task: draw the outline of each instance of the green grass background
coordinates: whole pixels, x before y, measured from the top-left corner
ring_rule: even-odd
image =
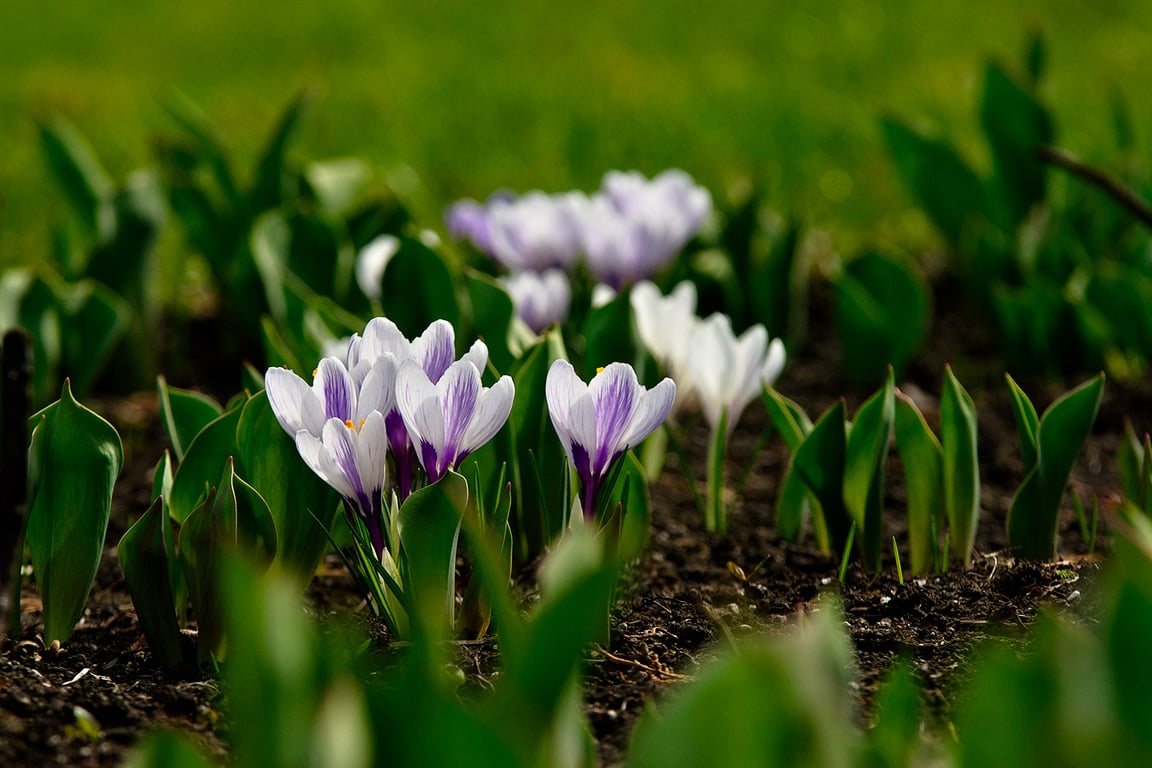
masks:
[[[975,111],[984,62],[990,54],[1016,65],[1029,28],[1040,28],[1048,41],[1049,66],[1044,95],[1057,113],[1061,144],[1088,157],[1106,157],[1112,139],[1108,95],[1117,88],[1128,98],[1144,148],[1152,129],[1147,79],[1152,63],[1152,2],[1141,0],[954,1],[746,0],[550,3],[521,0],[397,2],[258,2],[118,0],[114,2],[0,0],[0,263],[37,259],[48,251],[50,226],[66,216],[66,205],[43,168],[36,140],[36,121],[60,113],[80,127],[117,178],[150,161],[150,139],[171,126],[159,103],[178,88],[208,111],[238,157],[250,159],[281,108],[302,86],[316,87],[319,97],[293,148],[303,158],[361,155],[382,171],[405,163],[417,172],[438,204],[463,195],[482,197],[495,188],[594,188],[606,169],[683,167],[719,194],[754,179],[766,185],[773,204],[831,232],[836,247],[895,242],[915,248],[931,238],[895,180],[877,126],[884,110],[921,120],[955,138],[983,165]]]

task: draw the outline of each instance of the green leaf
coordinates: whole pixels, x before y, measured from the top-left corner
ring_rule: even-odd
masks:
[[[505,289],[490,277],[474,270],[468,270],[464,276],[472,310],[471,319],[473,336],[483,340],[488,347],[490,364],[499,372],[510,371],[521,350],[513,348],[511,341],[513,322],[516,315],[512,300]]]
[[[1011,376],[1006,373],[1005,375],[1009,388],[1013,410],[1020,440],[1025,475],[1033,470],[1037,462],[1037,435],[1039,424],[1039,419],[1034,406],[1027,396]]]
[[[192,441],[208,424],[222,415],[222,408],[213,398],[200,392],[170,387],[162,374],[156,377],[161,416],[173,450],[177,463],[183,461],[186,446],[190,445]]]
[[[260,494],[269,507],[277,532],[277,561],[302,588],[307,584],[323,556],[327,543],[325,532],[330,529],[339,509],[339,496],[300,459],[294,439],[285,432],[276,419],[265,392],[260,391],[244,405],[237,426],[236,442],[247,480]]]
[[[590,376],[597,368],[606,366],[613,362],[633,363],[637,354],[637,348],[631,333],[632,321],[631,308],[628,292],[622,292],[609,302],[590,311],[584,324],[583,333],[585,344],[583,359],[585,374]]]
[[[222,564],[228,556],[242,555],[258,558],[266,565],[275,554],[276,536],[270,513],[254,491],[235,474],[233,458],[228,456],[218,483],[185,520],[180,529],[178,550],[197,617],[199,656],[202,664],[222,651],[224,639],[223,594],[220,581]]]
[[[912,573],[927,574],[932,568],[937,544],[932,533],[944,528],[944,503],[943,456],[941,444],[912,400],[901,392],[895,392],[895,428],[896,442],[904,472],[907,498],[909,547]]]
[[[465,477],[450,471],[435,483],[413,492],[399,509],[400,553],[398,562],[406,596],[414,608],[411,618],[418,641],[435,643],[449,635],[455,611],[455,572],[458,535],[470,492]]]
[[[901,659],[887,675],[877,698],[876,709],[876,725],[867,732],[867,742],[871,760],[862,764],[878,766],[911,766],[916,764],[917,747],[920,743],[921,710],[919,687],[909,659]]]
[[[44,642],[67,641],[83,610],[101,558],[114,484],[124,462],[121,441],[112,425],[76,401],[66,380],[59,400],[32,418],[38,419],[31,438],[27,540],[39,593],[43,602]]]
[[[695,768],[706,765],[745,766],[788,766],[792,768],[846,768],[857,764],[858,744],[852,718],[844,663],[850,658],[849,643],[837,623],[839,611],[821,611],[806,629],[771,643],[752,644],[709,665],[694,683],[672,692],[660,715],[647,709],[636,727],[629,764],[638,768]]]
[[[262,214],[253,222],[249,242],[249,248],[253,264],[259,274],[268,311],[276,322],[282,327],[288,322],[288,312],[284,290],[291,239],[291,231],[282,212],[274,210]]]
[[[304,176],[309,188],[319,204],[324,215],[328,217],[342,217],[349,213],[359,194],[370,176],[370,169],[367,163],[359,158],[341,158],[332,160],[312,162],[304,169]]]
[[[647,477],[642,464],[632,451],[628,451],[620,460],[622,465],[612,489],[609,490],[609,503],[613,508],[618,504],[622,506],[623,518],[617,550],[617,557],[626,563],[640,557],[648,543],[650,534],[651,514]]]
[[[46,162],[65,192],[78,216],[90,234],[101,240],[111,234],[116,225],[113,203],[114,184],[90,145],[71,123],[59,117],[40,126],[40,143]]]
[[[1045,412],[1040,420],[1037,435],[1037,460],[1035,468],[1026,478],[1013,500],[1008,517],[1009,545],[1019,549],[1024,558],[1049,559],[1053,556],[1060,504],[1072,468],[1093,426],[1103,392],[1104,374],[1098,375],[1061,396]]]
[[[286,198],[288,175],[285,165],[285,155],[288,143],[300,120],[312,101],[312,96],[310,90],[303,90],[286,107],[268,139],[255,168],[254,183],[248,195],[248,209],[256,213],[275,208]]]
[[[83,393],[97,377],[129,325],[133,311],[122,298],[101,284],[90,279],[71,284],[61,284],[56,288],[64,331],[61,335],[62,364],[65,372],[73,379],[75,390]]]
[[[796,403],[783,396],[772,387],[765,387],[763,399],[773,425],[783,438],[790,452],[794,452],[798,446],[812,429],[812,423],[801,407]]]
[[[177,618],[177,608],[169,576],[172,559],[174,534],[162,500],[158,497],[143,516],[124,534],[117,547],[118,559],[143,632],[153,654],[164,669],[173,670],[194,664],[194,659],[189,659]]]
[[[989,142],[995,167],[994,182],[1000,208],[1004,213],[997,220],[1007,230],[1012,230],[1025,219],[1031,208],[1044,201],[1046,169],[1037,154],[1038,148],[1053,142],[1052,122],[1048,113],[1032,93],[1015,82],[1000,65],[990,61],[985,72],[985,85],[981,109],[981,122]]]
[[[849,378],[858,385],[881,380],[889,366],[900,372],[919,347],[927,331],[930,315],[928,290],[909,264],[896,261],[875,253],[868,253],[847,263],[836,282],[837,325],[842,341],[844,369]]]
[[[886,384],[860,407],[848,433],[843,482],[844,504],[856,525],[865,568],[874,571],[879,570],[883,521],[884,479],[885,464],[894,423],[894,372],[889,368]]]
[[[401,236],[399,250],[389,261],[383,278],[381,302],[384,312],[408,338],[414,338],[424,331],[429,324],[438,319],[444,319],[456,326],[460,321],[460,312],[453,275],[440,255],[416,239]]]
[[[971,557],[980,510],[980,481],[977,448],[977,417],[974,402],[952,372],[951,367],[947,367],[940,408],[945,508],[949,526],[953,552],[963,563],[966,569],[970,567]]]
[[[1147,492],[1143,470],[1145,459],[1145,454],[1143,446],[1136,434],[1130,419],[1126,418],[1124,422],[1124,434],[1117,449],[1117,463],[1122,483],[1124,498],[1143,509]]]
[[[228,410],[205,426],[187,447],[186,452],[175,473],[169,505],[170,513],[176,522],[182,524],[205,495],[209,486],[217,481],[228,458],[240,455],[236,442],[238,426],[242,409],[237,407]]]
[[[582,664],[586,647],[593,642],[608,642],[608,613],[618,573],[616,561],[604,559],[602,544],[588,526],[575,529],[560,542],[541,569],[542,599],[517,642],[506,643],[502,632],[501,647],[504,665],[500,681],[484,709],[487,721],[505,733],[517,734],[512,743],[529,744],[541,741],[557,717],[569,687]]]
[[[847,456],[846,408],[843,400],[839,400],[823,414],[793,454],[792,469],[802,480],[819,503],[832,551],[843,552],[852,520],[844,502],[844,485]]]
[[[896,119],[889,117],[882,120],[882,133],[895,162],[896,169],[912,196],[954,249],[959,248],[966,240],[966,232],[972,223],[986,217],[987,205],[982,181],[950,145],[938,140],[927,138]]]

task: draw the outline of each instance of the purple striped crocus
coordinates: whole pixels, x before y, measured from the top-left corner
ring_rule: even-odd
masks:
[[[343,497],[347,514],[357,514],[364,522],[377,558],[383,558],[385,547],[381,496],[386,480],[387,437],[383,412],[394,398],[391,382],[395,377],[395,360],[380,358],[365,368],[359,385],[339,358],[329,357],[319,361],[311,387],[295,373],[283,368],[271,368],[266,373],[265,384],[270,406],[281,427],[294,438],[298,452],[311,469]]]
[[[395,398],[396,372],[405,360],[414,360],[432,382],[437,384],[456,359],[454,327],[445,320],[434,321],[420,336],[410,342],[392,321],[380,316],[367,323],[363,336],[353,336],[347,351],[347,366],[354,380],[361,380],[379,359],[390,360],[390,378],[383,382],[387,391],[381,411],[384,415],[388,442],[399,498],[403,502],[413,490],[419,458]],[[488,348],[482,341],[476,341],[461,359],[469,362],[481,372],[487,366]]]
[[[590,383],[584,384],[568,361],[560,359],[551,364],[546,383],[546,396],[550,417],[568,458],[575,469],[580,483],[583,514],[586,520],[593,521],[595,514],[597,497],[614,463],[628,450],[638,445],[666,419],[675,397],[676,384],[667,377],[650,390],[640,384],[632,367],[623,363],[613,363],[599,370]]]
[[[514,397],[514,385],[510,376],[504,375],[490,388],[482,386],[480,369],[471,361],[464,359],[452,363],[436,381],[414,358],[401,362],[396,379],[397,405],[417,456],[431,483],[435,482],[448,471],[454,469],[472,452],[492,439],[508,418]]]

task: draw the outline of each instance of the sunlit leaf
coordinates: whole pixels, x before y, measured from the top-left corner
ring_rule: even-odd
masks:
[[[933,537],[933,530],[941,530],[945,521],[943,496],[944,487],[941,444],[912,400],[900,392],[896,392],[895,409],[895,431],[897,448],[900,455],[906,484],[908,519],[908,533],[912,572],[918,574],[927,573],[932,567],[937,544]]]
[[[76,401],[66,380],[59,400],[35,416],[30,449],[30,480],[27,539],[38,589],[43,603],[44,641],[67,641],[87,602],[88,593],[100,561],[108,521],[114,484],[124,462],[120,436],[108,422]]]
[[[293,438],[286,433],[277,421],[265,393],[261,390],[245,404],[238,423],[236,440],[247,481],[257,490],[269,507],[277,532],[277,561],[303,586],[309,581],[327,546],[325,531],[330,528],[338,512],[339,496],[300,459]]]
[[[241,414],[241,408],[229,408],[221,415],[209,423],[197,434],[186,448],[186,452],[175,473],[169,505],[170,513],[177,523],[183,523],[206,493],[209,486],[214,485],[219,479],[226,460],[240,455],[237,445],[237,428]]]
[[[953,552],[966,568],[970,567],[971,557],[980,510],[980,480],[977,450],[977,413],[972,399],[948,366],[941,398],[940,410],[945,509],[948,521]]]
[[[398,560],[405,592],[416,613],[411,617],[414,630],[428,643],[445,637],[452,624],[455,611],[455,573],[458,536],[469,493],[467,481],[456,472],[448,472],[438,482],[413,492],[399,509],[399,527],[402,553]]]
[[[839,552],[844,549],[851,523],[851,517],[844,503],[844,477],[847,455],[846,407],[843,400],[839,400],[823,414],[793,454],[792,471],[799,476],[816,499],[820,507],[832,551]]]
[[[176,388],[169,386],[164,376],[160,374],[157,378],[157,387],[161,416],[177,463],[182,462],[186,448],[199,433],[210,423],[222,414],[222,407],[209,396],[196,391]]]
[[[885,466],[894,422],[894,386],[893,371],[889,367],[887,381],[881,389],[860,406],[851,425],[846,446],[843,483],[844,503],[857,528],[857,538],[866,568],[875,571],[880,567],[880,544],[882,537]]]
[[[171,670],[180,668],[190,662],[185,652],[186,647],[177,621],[177,610],[169,576],[169,569],[172,564],[174,534],[160,498],[157,498],[148,510],[122,537],[117,548],[118,559],[142,630],[153,654],[162,667]]]

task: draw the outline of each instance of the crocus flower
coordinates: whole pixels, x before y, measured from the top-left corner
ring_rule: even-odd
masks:
[[[553,196],[535,190],[513,200],[497,199],[489,202],[485,208],[488,242],[489,248],[485,251],[509,271],[543,271],[550,268],[570,269],[580,252],[580,243],[573,210],[585,196],[577,192]]]
[[[694,352],[693,380],[701,408],[714,433],[718,430],[722,414],[727,413],[727,434],[730,435],[745,407],[762,390],[765,373],[776,375],[782,367],[784,352],[782,342],[775,340],[770,347],[767,331],[762,325],[754,325],[738,338],[734,334],[729,317],[717,313],[697,324],[690,341],[690,347]]]
[[[445,320],[434,321],[420,336],[410,342],[390,319],[378,317],[368,323],[362,336],[354,336],[348,346],[347,363],[353,379],[363,376],[378,359],[391,360],[392,378],[383,383],[390,394],[396,390],[396,371],[405,360],[414,360],[423,370],[432,383],[438,382],[455,359],[455,334],[453,326]],[[419,458],[395,399],[393,396],[382,411],[385,417],[388,439],[400,500],[406,499],[412,490],[416,466]],[[469,362],[481,372],[487,364],[488,350],[483,341],[476,341],[462,359]]]
[[[382,295],[382,285],[384,273],[389,262],[400,249],[400,240],[392,235],[384,234],[373,239],[356,254],[355,273],[357,284],[363,294],[370,299],[379,300]]]
[[[381,493],[386,481],[387,436],[383,411],[389,409],[392,396],[391,381],[395,376],[393,359],[380,358],[367,369],[361,384],[357,384],[340,359],[330,356],[320,361],[311,387],[295,373],[283,368],[271,368],[266,373],[265,384],[271,408],[282,428],[293,437],[300,455],[310,468],[344,498],[346,514],[357,514],[363,519],[378,558],[383,557],[384,543]]]
[[[431,482],[435,482],[446,472],[457,467],[464,458],[493,438],[508,418],[513,401],[514,386],[510,376],[503,376],[490,388],[482,387],[480,370],[469,360],[456,361],[434,382],[424,368],[413,358],[401,362],[397,375],[397,402],[401,416],[417,455]]]
[[[625,172],[609,171],[602,181],[602,192],[616,208],[630,219],[639,223],[651,241],[650,248],[679,252],[704,224],[712,209],[711,197],[707,189],[696,184],[688,174],[678,169],[670,169],[648,180],[638,171]]]
[[[563,322],[568,316],[571,298],[570,284],[566,273],[559,269],[551,269],[541,273],[526,271],[514,273],[501,279],[500,282],[511,297],[517,314],[532,331],[538,335],[553,324]]]
[[[690,399],[694,389],[691,373],[696,361],[691,341],[695,326],[699,321],[695,314],[697,297],[695,285],[689,281],[680,282],[668,296],[661,295],[658,288],[650,281],[640,281],[630,291],[630,301],[639,337],[645,347],[665,372],[677,382],[676,400],[673,407],[674,412]]]
[[[613,464],[628,450],[638,445],[662,423],[668,414],[675,396],[676,384],[666,377],[650,391],[640,385],[632,366],[622,363],[613,363],[599,371],[588,385],[577,376],[570,362],[560,359],[552,364],[546,380],[546,396],[550,417],[568,458],[576,470],[582,490],[583,512],[586,520],[594,519],[596,499]]]

